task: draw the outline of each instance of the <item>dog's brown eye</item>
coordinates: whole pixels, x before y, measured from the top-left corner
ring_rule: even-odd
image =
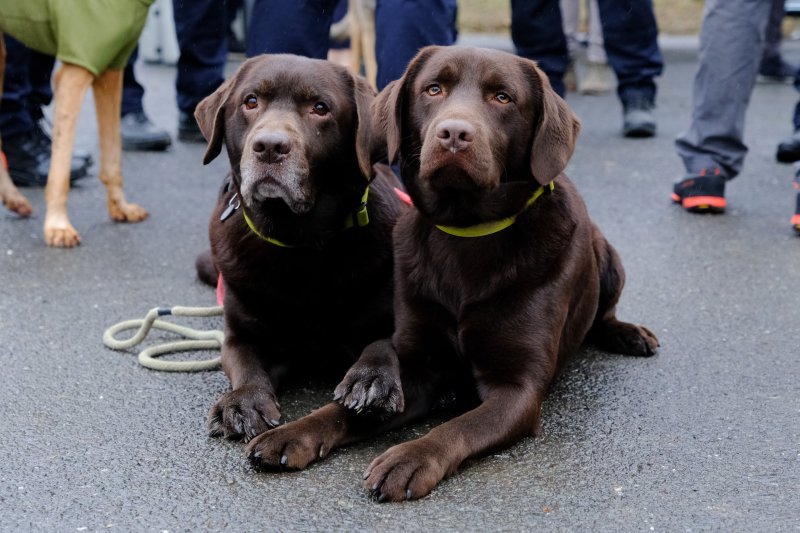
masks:
[[[323,116],[328,114],[330,110],[328,106],[323,102],[319,102],[314,105],[313,109],[313,113],[319,115],[319,116]]]
[[[441,93],[442,91],[439,85],[437,84],[431,84],[433,85],[429,85],[426,89],[426,93],[431,96],[435,96]]]
[[[258,100],[256,96],[254,95],[247,95],[244,100],[244,104],[245,108],[249,110],[254,109],[258,106]]]
[[[502,92],[498,92],[495,96],[496,100],[503,104],[506,104],[511,102],[511,100],[510,96],[506,93]]]

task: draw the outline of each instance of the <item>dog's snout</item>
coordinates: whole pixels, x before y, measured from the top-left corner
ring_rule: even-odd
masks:
[[[286,133],[269,131],[262,131],[257,134],[253,140],[252,149],[257,154],[263,159],[267,159],[273,161],[278,161],[284,158],[291,150],[291,142],[289,137]]]
[[[436,128],[436,134],[441,146],[454,153],[465,149],[472,143],[477,129],[467,121],[458,119],[447,119],[440,122]]]

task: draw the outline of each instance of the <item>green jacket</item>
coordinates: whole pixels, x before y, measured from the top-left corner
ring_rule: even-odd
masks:
[[[9,34],[30,48],[55,57],[65,63],[71,63],[85,68],[96,76],[107,69],[123,69],[138,40],[146,19],[148,9],[154,0],[0,0],[0,31]]]

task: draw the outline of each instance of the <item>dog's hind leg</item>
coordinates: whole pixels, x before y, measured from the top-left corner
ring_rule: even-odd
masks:
[[[600,292],[597,312],[593,323],[588,335],[588,340],[596,344],[601,348],[608,351],[627,355],[644,356],[654,355],[659,344],[655,335],[646,327],[620,321],[616,317],[616,306],[619,300],[624,284],[625,276],[621,261],[616,251],[595,228],[595,245],[600,276]]]
[[[8,173],[4,160],[0,162],[0,201],[10,210],[21,216],[26,217],[32,213],[32,208],[29,202],[17,189]],[[0,99],[2,96],[6,53],[2,33],[0,33]],[[2,154],[2,143],[0,139],[0,154]]]
[[[110,217],[117,222],[138,222],[146,219],[149,215],[145,209],[135,204],[126,203],[122,187],[120,121],[120,115],[123,71],[109,69],[100,74],[93,82],[93,91],[97,116],[100,151],[100,166],[99,177],[107,189],[108,209]]]
[[[85,69],[76,65],[64,63],[54,76],[55,110],[53,124],[51,161],[45,193],[46,203],[46,214],[44,228],[45,241],[48,245],[58,247],[73,247],[80,244],[80,236],[68,219],[67,202],[70,186],[70,169],[76,124],[85,94],[93,79],[93,75]]]

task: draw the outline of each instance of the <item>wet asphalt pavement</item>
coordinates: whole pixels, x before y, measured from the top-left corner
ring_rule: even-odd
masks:
[[[659,83],[657,138],[629,141],[620,137],[621,109],[615,95],[567,97],[583,123],[583,131],[568,173],[580,187],[593,217],[621,254],[629,278],[619,309],[620,318],[648,325],[663,344],[656,358],[636,359],[584,349],[562,374],[543,406],[543,434],[470,464],[418,503],[375,504],[360,487],[361,474],[371,459],[393,444],[423,434],[431,424],[422,424],[338,451],[302,473],[256,473],[248,466],[240,444],[206,437],[205,412],[228,385],[221,371],[192,374],[157,373],[138,366],[133,352],[108,351],[100,340],[105,327],[159,305],[212,305],[214,293],[194,278],[194,256],[207,246],[206,223],[227,164],[222,157],[206,168],[200,164],[204,146],[177,142],[167,153],[124,153],[123,160],[127,197],[148,208],[152,217],[140,225],[114,225],[106,215],[103,186],[92,177],[71,192],[69,213],[85,244],[71,251],[48,249],[42,241],[43,191],[25,189],[37,212],[29,221],[0,212],[0,531],[291,531],[326,530],[789,531],[800,530],[800,240],[788,226],[796,195],[791,186],[791,167],[774,162],[775,145],[790,132],[790,116],[798,95],[790,85],[757,85],[748,114],[746,141],[751,150],[743,173],[726,189],[730,208],[724,216],[693,216],[670,204],[671,183],[682,171],[671,142],[688,124],[695,54],[690,47],[666,50],[667,68]],[[140,77],[147,90],[145,106],[153,120],[173,130],[176,123],[172,67],[140,65]],[[326,402],[332,393],[326,384],[300,384],[282,395],[283,415],[291,420]],[[92,104],[87,98],[76,144],[97,152]],[[200,327],[221,327],[218,318],[184,321]],[[800,44],[786,46],[790,60],[800,60]]]

